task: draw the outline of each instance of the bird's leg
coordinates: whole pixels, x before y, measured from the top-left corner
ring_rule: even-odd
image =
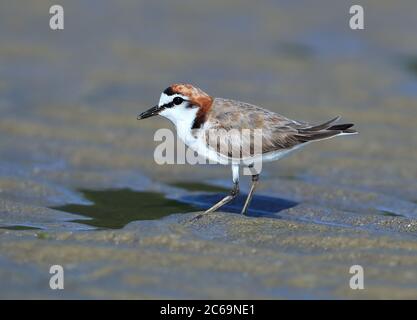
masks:
[[[234,182],[234,186],[232,190],[229,195],[225,197],[217,203],[210,208],[203,213],[206,214],[207,214],[215,211],[224,205],[228,203],[234,199],[239,193],[239,184],[238,182]]]
[[[242,214],[246,214],[248,208],[253,196],[253,194],[259,179],[259,174],[255,174],[257,175],[252,175],[252,184],[248,195],[242,210],[241,213]]]
[[[233,181],[234,185],[229,195],[225,197],[217,203],[203,213],[193,218],[192,220],[195,220],[200,218],[204,215],[211,213],[217,210],[221,207],[233,200],[239,193],[239,166],[237,165],[232,165]]]

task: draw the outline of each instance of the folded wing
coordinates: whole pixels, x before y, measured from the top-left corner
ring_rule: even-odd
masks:
[[[333,124],[341,118],[336,117],[324,123],[317,125],[313,125],[303,122],[292,120],[278,114],[250,104],[229,100],[216,98],[215,105],[210,115],[211,131],[218,131],[218,135],[207,135],[206,142],[210,148],[221,154],[230,158],[243,158],[261,153],[266,153],[291,149],[297,146],[308,142],[321,140],[344,134],[353,134],[357,132],[352,128],[353,123],[341,124]],[[260,131],[262,144],[260,149],[253,144],[260,139],[255,137]],[[251,132],[250,134],[244,134],[245,130]]]

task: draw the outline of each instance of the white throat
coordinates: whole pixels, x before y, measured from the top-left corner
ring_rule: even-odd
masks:
[[[170,108],[165,109],[158,114],[168,119],[176,126],[177,134],[184,143],[189,144],[192,142],[193,137],[191,133],[191,129],[195,120],[198,109],[197,107],[193,108],[187,108],[185,102],[181,105],[177,105]],[[187,98],[181,95],[176,95],[168,96],[162,92],[159,104],[161,106],[170,102],[177,96],[179,96],[185,99]]]
[[[187,126],[191,131],[191,128],[193,124],[197,114],[198,108],[186,108],[185,106],[179,105],[181,106],[177,106],[170,108],[168,108],[160,112],[159,114],[164,117],[170,120],[177,128],[178,130],[178,126]]]

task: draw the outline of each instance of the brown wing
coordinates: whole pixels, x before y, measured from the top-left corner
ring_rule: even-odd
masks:
[[[306,142],[328,138],[344,132],[349,133],[353,133],[356,131],[349,129],[353,124],[336,125],[332,126],[335,121],[339,120],[339,116],[321,125],[313,126],[304,122],[295,121],[265,109],[247,103],[226,99],[216,98],[208,116],[209,123],[211,123],[210,130],[212,133],[206,136],[206,143],[218,152],[229,157],[246,157],[256,154],[289,149]],[[253,143],[257,138],[262,140],[261,147]],[[260,132],[261,137],[256,135]],[[217,131],[217,134],[211,134]]]

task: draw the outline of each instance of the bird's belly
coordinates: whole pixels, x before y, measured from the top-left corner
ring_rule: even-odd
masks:
[[[298,149],[302,146],[306,145],[307,143],[303,144],[301,144],[289,149],[274,151],[266,153],[262,155],[262,162],[270,162],[278,160],[286,156],[290,153]]]
[[[213,163],[217,163],[226,164],[230,162],[227,158],[216,152],[213,149],[209,148],[203,135],[198,133],[194,135],[189,131],[182,130],[178,130],[177,133],[178,137],[183,141],[185,145],[194,151],[198,153],[199,156],[209,160]]]
[[[256,155],[248,158],[242,159],[233,159],[216,151],[208,146],[204,134],[201,132],[193,135],[190,130],[178,130],[177,133],[178,137],[184,142],[184,144],[197,153],[202,157],[211,161],[211,163],[230,164],[230,163],[243,164],[249,164],[257,162],[269,162],[276,161],[286,156],[290,153],[294,151],[303,146],[307,145],[308,143],[301,144],[294,147],[290,149],[280,150],[265,153],[261,155]]]

